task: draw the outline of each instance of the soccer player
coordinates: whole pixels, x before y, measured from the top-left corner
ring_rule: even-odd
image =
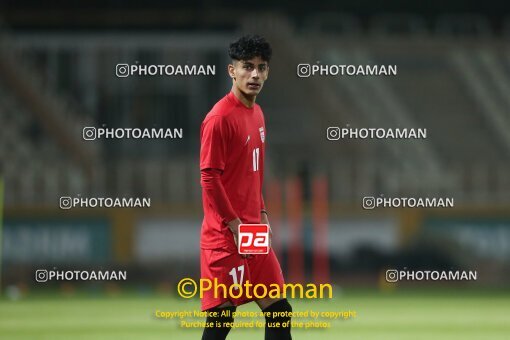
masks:
[[[229,55],[232,61],[228,66],[228,73],[232,80],[232,90],[215,105],[202,122],[200,136],[201,140],[200,165],[204,215],[201,233],[201,279],[217,280],[228,288],[232,284],[242,284],[248,281],[253,285],[264,284],[269,292],[271,283],[283,286],[284,281],[280,265],[272,249],[268,254],[240,255],[237,248],[238,236],[238,226],[243,223],[258,223],[269,224],[262,194],[264,167],[264,154],[266,134],[263,111],[255,102],[268,76],[272,50],[270,45],[264,38],[256,36],[243,36],[229,46]],[[238,299],[230,297],[214,296],[214,290],[207,290],[202,299],[202,310],[218,313],[208,313],[205,325],[212,323],[220,327],[205,327],[202,340],[225,339],[230,330],[236,306],[253,301],[266,313],[265,340],[284,340],[291,339],[289,314],[293,311],[287,299],[266,297],[260,299],[248,298],[245,293]],[[281,325],[286,322],[290,327],[270,327],[277,322]]]

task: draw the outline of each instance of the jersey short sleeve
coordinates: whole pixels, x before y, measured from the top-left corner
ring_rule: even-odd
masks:
[[[211,168],[224,170],[226,162],[229,136],[228,129],[224,117],[220,116],[212,116],[202,122],[201,131],[200,170]]]

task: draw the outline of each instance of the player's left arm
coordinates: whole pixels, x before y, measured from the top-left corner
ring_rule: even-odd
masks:
[[[264,209],[261,210],[261,224],[267,224],[269,227],[269,245],[271,248],[272,230],[269,221],[267,212],[264,207]],[[263,200],[262,195],[261,196],[261,200]]]
[[[269,241],[271,247],[271,242],[272,232],[268,217],[268,214],[266,209],[265,202],[263,196],[262,190],[264,179],[264,165],[265,152],[263,152],[263,155],[260,170],[260,181],[261,185],[260,194],[260,218],[261,224],[267,224],[269,227]],[[264,116],[262,114],[264,132],[266,132],[266,129],[264,120]],[[262,144],[262,148],[264,149],[266,145]]]

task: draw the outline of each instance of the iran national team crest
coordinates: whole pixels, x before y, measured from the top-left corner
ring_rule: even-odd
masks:
[[[265,139],[264,127],[260,127],[259,130],[262,143],[264,143]]]

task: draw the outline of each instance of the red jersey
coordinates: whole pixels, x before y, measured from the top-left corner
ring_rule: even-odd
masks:
[[[264,169],[265,126],[263,113],[259,105],[255,104],[251,109],[247,107],[231,92],[218,102],[206,116],[201,126],[200,170],[210,168],[222,170],[221,182],[234,213],[244,223],[260,223],[260,213],[264,206],[262,195],[262,188]],[[225,224],[230,221],[226,216],[222,216],[214,209],[206,192],[202,188],[202,196],[204,215],[201,233],[201,248],[206,249],[225,248],[237,252],[232,233]]]

